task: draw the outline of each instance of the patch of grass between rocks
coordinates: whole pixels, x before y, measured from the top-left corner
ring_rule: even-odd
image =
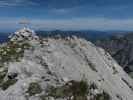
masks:
[[[7,79],[7,80],[2,82],[2,84],[0,84],[0,87],[3,89],[1,90],[6,90],[7,89],[11,86],[15,84],[17,81],[17,79]]]
[[[42,90],[40,86],[37,82],[33,82],[32,84],[31,82],[27,91],[27,93],[30,95],[28,96],[33,96],[37,94],[39,94],[43,91]]]
[[[51,87],[48,89],[48,97],[54,97],[56,99],[67,98],[67,100],[88,100],[88,96],[90,97],[89,100],[111,100],[111,98],[109,94],[103,91],[104,92],[100,92],[96,94],[91,91],[94,90],[92,91],[97,90],[98,90],[98,89],[97,85],[93,83],[89,85],[88,84],[87,82],[83,80],[79,81],[75,81],[74,80],[67,82],[65,85],[57,87]],[[45,99],[47,96],[42,96],[45,98],[41,100],[45,100]]]

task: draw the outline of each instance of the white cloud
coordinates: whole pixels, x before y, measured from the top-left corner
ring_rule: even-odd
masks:
[[[37,5],[37,3],[36,3],[31,0],[0,0],[0,7],[5,7],[9,6],[10,7],[15,6],[19,6],[32,5]]]
[[[30,26],[35,29],[39,29],[48,30],[55,29],[72,30],[81,30],[86,29],[103,30],[133,30],[133,19],[126,19],[124,20],[120,19],[122,20],[112,19],[96,18],[79,18],[77,19],[68,19],[64,20],[58,19],[57,20],[51,19],[42,19],[44,20],[37,19],[33,19],[31,20],[31,24]],[[3,29],[14,29],[22,27],[22,26],[18,24],[19,20],[17,19],[0,19],[0,30]]]
[[[73,30],[78,30],[89,29],[104,30],[133,30],[133,19],[128,19],[122,20],[112,19],[96,18],[80,18],[76,19],[58,20],[34,20],[32,21],[32,25],[34,28],[43,29],[58,29]]]
[[[65,8],[67,9],[63,8],[58,9],[54,8],[56,9],[51,9],[50,12],[57,14],[66,14],[71,11],[70,10],[70,9]]]

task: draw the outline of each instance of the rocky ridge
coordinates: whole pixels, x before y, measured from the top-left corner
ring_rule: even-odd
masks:
[[[40,39],[36,36],[32,30],[25,28],[16,32],[10,36],[10,41],[0,47],[1,54],[0,52],[1,57],[0,62],[1,62],[0,73],[0,100],[132,100],[133,96],[133,81],[123,70],[109,54],[102,49],[87,41],[76,37],[58,38],[59,37],[53,38],[46,38]]]

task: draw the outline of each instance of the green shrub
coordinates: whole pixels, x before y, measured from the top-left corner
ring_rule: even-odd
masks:
[[[50,87],[48,92],[48,96],[51,96],[55,98],[62,98],[69,97],[73,96],[74,97],[73,100],[87,100],[88,89],[88,85],[87,82],[82,80],[83,81],[75,81],[73,80],[67,83],[63,86],[54,88],[55,87]]]
[[[94,98],[94,100],[111,100],[111,98],[109,94],[105,92],[104,92],[100,94],[97,94]]]
[[[45,95],[41,95],[40,98],[42,100],[47,100]]]
[[[71,92],[72,90],[73,95],[77,95],[86,96],[88,93],[88,86],[87,82],[82,80],[82,81],[77,82],[79,81],[71,81],[72,85],[70,86]]]
[[[4,71],[0,72],[0,85],[2,83],[6,75],[8,70],[6,68]]]
[[[17,81],[17,79],[9,79],[3,82],[2,83],[0,86],[2,89],[2,90],[6,90],[7,89],[11,86],[15,84]]]
[[[66,95],[64,91],[66,90],[65,86],[54,88],[56,87],[51,86],[48,90],[48,96],[51,96],[55,98],[64,98],[67,94]]]
[[[8,43],[1,47],[0,48],[0,58],[1,56],[0,63],[3,65],[6,61],[6,63],[12,61],[19,61],[19,58],[23,57],[24,53],[25,48],[26,49],[29,49],[31,47],[30,44],[24,41],[20,42],[22,43],[17,42],[13,42],[9,41]]]
[[[53,87],[53,86],[49,88],[48,89],[48,96],[51,96],[57,99],[58,98],[70,98],[67,100],[71,99],[69,100],[87,100],[87,96],[88,96],[90,92],[90,96],[92,95],[94,97],[90,99],[93,100],[111,100],[111,98],[109,94],[105,92],[100,93],[95,95],[96,94],[91,94],[92,93],[88,90],[94,89],[92,90],[98,89],[97,85],[94,83],[93,83],[89,85],[88,85],[86,81],[82,80],[80,81],[76,81],[72,80],[72,81],[67,82],[65,85],[57,87]],[[73,98],[70,97],[74,96],[73,97]]]
[[[30,83],[27,93],[29,93],[30,96],[34,96],[35,94],[39,94],[43,91],[42,90],[40,86],[37,82],[32,82],[34,83]]]

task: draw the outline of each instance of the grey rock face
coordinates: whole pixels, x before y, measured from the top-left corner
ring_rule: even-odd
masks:
[[[96,43],[96,45],[101,47],[105,49],[106,51],[110,53],[113,58],[122,66],[127,73],[129,73],[133,72],[133,34],[131,33],[129,34],[122,36],[124,37],[119,37],[115,36],[107,38],[102,40],[98,40]]]
[[[64,39],[58,38],[46,38],[39,40],[34,39],[28,40],[31,48],[27,49],[24,50],[24,52],[23,56],[20,61],[17,61],[5,63],[5,66],[3,66],[0,71],[4,71],[2,69],[7,68],[7,72],[5,76],[3,81],[5,82],[7,80],[11,83],[9,87],[3,90],[0,84],[1,91],[0,89],[0,100],[44,100],[44,99],[45,98],[41,96],[46,96],[46,100],[68,100],[67,96],[63,98],[55,98],[55,94],[52,93],[51,92],[51,96],[48,91],[48,87],[60,87],[65,86],[66,83],[73,84],[71,83],[79,84],[78,81],[85,80],[86,80],[87,84],[94,83],[96,84],[97,88],[98,89],[91,88],[90,93],[94,95],[96,95],[104,91],[108,93],[111,99],[107,99],[110,100],[132,100],[133,96],[133,81],[123,70],[109,54],[102,49],[87,41],[85,40],[74,37],[72,38],[68,38]],[[6,76],[11,75],[15,75],[11,73],[17,73],[14,78],[15,82],[9,81],[8,77]],[[92,100],[90,99],[94,97],[89,95],[91,94],[87,94],[87,100]],[[73,96],[72,95],[69,99],[72,100],[73,100]],[[1,85],[4,86],[5,84]]]

